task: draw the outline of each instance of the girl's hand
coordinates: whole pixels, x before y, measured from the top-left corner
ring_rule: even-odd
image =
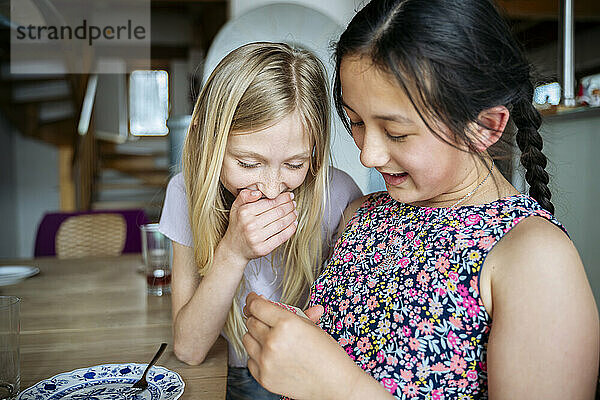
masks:
[[[267,255],[284,243],[296,232],[298,215],[292,192],[283,192],[274,199],[259,199],[263,194],[259,191],[252,191],[244,188],[238,195],[231,208],[227,230],[219,245],[227,247],[228,253],[245,261],[244,266],[250,260]]]
[[[377,382],[363,372],[347,355],[334,339],[323,331],[312,322],[296,315],[260,297],[254,293],[249,293],[243,313],[248,317],[246,324],[248,331],[242,341],[249,355],[248,368],[260,384],[270,391],[298,399],[327,399],[338,398],[342,399],[361,398],[389,398],[390,394]],[[322,308],[312,308],[307,311],[311,319],[318,319],[322,313]],[[367,386],[369,391],[363,391]]]

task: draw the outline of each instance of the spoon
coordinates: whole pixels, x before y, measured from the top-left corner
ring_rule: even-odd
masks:
[[[144,372],[141,378],[131,386],[133,387],[131,388],[138,389],[141,391],[145,390],[148,386],[146,378],[147,373],[151,367],[155,364],[163,353],[167,346],[167,343],[162,343],[159,349],[150,362]]]

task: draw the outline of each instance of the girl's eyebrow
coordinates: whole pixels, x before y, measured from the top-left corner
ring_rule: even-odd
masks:
[[[262,161],[267,161],[266,157],[258,153],[252,151],[236,150],[231,151],[235,156],[244,157],[248,157]],[[310,158],[309,153],[307,152],[303,152],[290,157],[285,160],[285,162],[293,160],[306,160]]]
[[[413,121],[399,114],[384,114],[380,115],[375,115],[374,118],[389,121],[406,124],[413,123]],[[354,113],[358,115],[359,114],[344,102],[342,102],[343,106],[345,107]]]

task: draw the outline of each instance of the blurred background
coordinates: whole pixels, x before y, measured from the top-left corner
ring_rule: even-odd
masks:
[[[68,65],[37,65],[35,60],[10,68],[11,34],[16,22],[11,17],[11,1],[0,0],[0,221],[0,258],[27,258],[38,256],[36,240],[41,220],[48,213],[82,213],[105,210],[142,210],[148,221],[158,221],[168,178],[180,170],[179,157],[194,101],[207,75],[226,53],[242,44],[256,40],[282,41],[312,50],[323,60],[331,77],[332,65],[330,46],[363,2],[358,0],[298,0],[294,1],[244,0],[149,0],[151,27],[149,65],[142,70],[115,57],[101,61],[120,73],[97,73],[70,74]],[[600,136],[600,3],[596,0],[579,0],[570,8],[568,0],[496,0],[542,78],[535,100],[544,117],[543,134],[557,218],[565,224],[581,254],[598,303],[600,299],[600,247],[598,231],[600,220],[596,205],[600,195],[599,162]],[[366,194],[383,188],[380,178],[360,165],[357,149],[334,114],[332,150],[334,165],[348,172]],[[34,10],[42,21],[51,21],[61,16],[50,0],[14,0]],[[517,162],[508,162],[501,168],[520,191],[527,190]],[[573,9],[573,17],[570,21],[565,10]],[[573,52],[572,64],[567,54],[565,48]],[[102,5],[102,0],[89,2],[95,6]],[[51,72],[39,74],[40,66]],[[565,78],[565,68],[573,80]],[[39,72],[27,74],[28,68]]]

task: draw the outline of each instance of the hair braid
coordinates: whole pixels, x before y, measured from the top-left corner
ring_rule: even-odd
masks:
[[[542,153],[543,141],[541,136],[538,131],[542,122],[542,118],[529,99],[532,98],[533,87],[530,82],[528,85],[527,95],[523,97],[515,103],[513,119],[518,130],[516,136],[516,141],[521,153],[520,161],[526,170],[525,179],[530,186],[529,195],[535,199],[542,207],[551,213],[554,213],[554,206],[550,200],[551,193],[548,187],[549,176],[545,169],[547,162],[546,156]]]

